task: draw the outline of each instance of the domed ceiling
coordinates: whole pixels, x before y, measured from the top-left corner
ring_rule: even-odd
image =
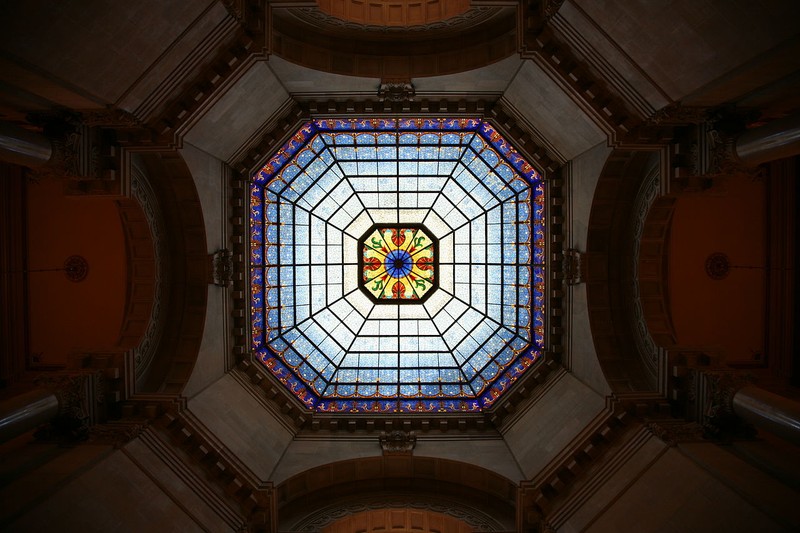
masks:
[[[404,119],[323,119],[306,122],[253,178],[250,188],[250,220],[251,344],[257,358],[307,406],[319,412],[476,412],[490,407],[544,350],[544,184],[541,176],[491,125],[479,119]]]

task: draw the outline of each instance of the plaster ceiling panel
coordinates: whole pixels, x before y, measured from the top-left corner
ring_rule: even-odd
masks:
[[[538,134],[547,140],[564,160],[569,160],[605,140],[606,136],[586,114],[541,68],[532,61],[526,61],[504,95],[504,100],[521,115]]]
[[[232,157],[288,99],[289,95],[265,62],[255,62],[225,93],[186,134],[183,140],[224,161]]]
[[[65,2],[50,0],[31,2],[3,2],[0,6],[0,48],[6,57],[35,72],[44,72],[86,92],[86,96],[101,103],[115,103],[154,63],[212,2],[208,0],[188,0],[184,2],[164,2],[157,0],[145,0],[134,2],[92,2],[92,9],[87,9],[86,2]]]
[[[511,82],[523,61],[516,54],[505,59],[482,68],[456,74],[430,77],[414,78],[413,83],[418,95],[426,95],[430,94],[441,95],[494,94],[502,94]]]
[[[337,95],[344,96],[365,95],[371,97],[376,95],[381,81],[377,78],[358,77],[334,74],[312,69],[290,62],[274,55],[269,58],[269,66],[289,93],[294,97],[300,99],[328,99]]]

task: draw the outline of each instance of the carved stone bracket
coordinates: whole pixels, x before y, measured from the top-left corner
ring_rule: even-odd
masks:
[[[569,285],[576,285],[581,283],[584,281],[582,273],[582,259],[583,255],[580,251],[573,249],[567,249],[564,253],[564,272],[565,282]]]
[[[663,420],[647,422],[645,426],[651,433],[659,438],[669,446],[673,447],[682,442],[699,442],[704,440],[704,427],[694,422],[686,422],[674,419]]]
[[[658,110],[649,117],[646,122],[653,125],[672,124],[699,124],[708,120],[708,108],[695,106],[685,106],[678,104],[674,104],[662,108]]]
[[[95,425],[89,428],[88,439],[91,443],[98,444],[110,444],[117,448],[121,447],[132,440],[139,436],[149,425],[147,421],[126,421]]]
[[[380,444],[384,455],[411,455],[416,444],[416,436],[414,432],[410,432],[399,430],[395,430],[390,432],[383,432],[380,436]]]
[[[414,101],[415,91],[413,84],[408,81],[400,80],[386,80],[381,83],[377,94],[379,101],[400,102]]]
[[[212,268],[212,279],[214,285],[222,287],[229,287],[232,283],[234,270],[233,255],[231,251],[227,249],[222,249],[217,251],[211,256]]]

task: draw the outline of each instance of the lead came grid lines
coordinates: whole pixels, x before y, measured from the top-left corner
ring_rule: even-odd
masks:
[[[410,120],[315,121],[308,124],[254,178],[251,188],[251,234],[252,348],[259,358],[307,405],[321,411],[384,410],[392,411],[479,410],[490,406],[508,385],[538,357],[543,347],[543,192],[542,180],[489,125],[473,118],[434,121]],[[371,227],[383,225],[421,225],[438,239],[438,288],[423,303],[412,305],[374,304],[359,288],[359,240]]]

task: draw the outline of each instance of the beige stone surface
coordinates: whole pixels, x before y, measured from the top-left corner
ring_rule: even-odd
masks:
[[[430,94],[440,95],[453,94],[502,94],[511,82],[524,62],[515,54],[507,58],[480,69],[468,71],[456,74],[418,78],[413,80],[417,93],[421,95]]]
[[[724,3],[724,9],[710,3],[698,3],[693,0],[680,0],[669,2],[618,2],[607,0],[576,0],[576,4],[585,11],[610,38],[674,100],[679,100],[732,69],[781,43],[797,33],[797,20],[800,15],[800,3],[784,1],[764,1],[757,5],[745,0],[732,0]],[[753,83],[756,87],[764,82],[754,78]]]
[[[145,0],[134,2],[94,2],[89,10],[83,2],[63,2],[56,0],[44,0],[33,2],[4,2],[0,10],[0,48],[20,62],[34,65],[36,69],[48,72],[68,85],[77,86],[93,98],[106,103],[115,103],[206,8],[214,3],[210,0],[189,0],[178,2],[165,2],[158,0]]]
[[[461,438],[419,438],[413,455],[418,456],[440,458],[470,463],[495,472],[516,483],[523,480],[524,476],[515,458],[503,439],[472,439],[466,436]]]
[[[199,120],[186,134],[184,141],[226,162],[238,150],[265,124],[273,113],[286,103],[289,95],[268,66],[266,61],[256,61],[251,66]]]
[[[800,492],[795,488],[788,487],[775,478],[734,454],[731,448],[710,443],[687,443],[679,445],[679,449],[696,463],[724,484],[734,489],[750,503],[780,522],[789,525],[795,530],[800,530],[800,514],[797,507],[800,502]],[[774,446],[771,450],[778,459],[783,458],[793,462],[795,467],[800,463],[800,457],[795,450],[784,455],[776,452]]]
[[[269,480],[272,472],[292,439],[292,434],[230,375],[226,374],[189,401],[189,408],[213,433],[230,450],[257,476],[262,480]]]
[[[126,445],[124,449],[130,460],[149,477],[172,499],[180,502],[181,506],[187,514],[209,531],[234,531],[232,525],[224,520],[212,506],[221,507],[228,517],[236,516],[234,511],[221,502],[219,497],[202,486],[203,481],[182,464],[178,458],[172,454],[167,458],[158,455],[138,437]]]
[[[680,532],[714,533],[787,532],[793,530],[776,522],[741,495],[716,479],[673,448],[669,450],[639,478],[595,521],[585,530],[592,533],[627,531],[663,533]]]
[[[569,191],[569,221],[567,238],[570,247],[581,252],[587,251],[587,232],[593,197],[598,180],[611,149],[604,141],[583,153],[570,162],[570,180],[565,185]],[[565,341],[570,357],[570,369],[575,376],[601,395],[608,395],[611,391],[600,367],[591,331],[587,305],[586,284],[582,283],[568,288],[570,319]]]
[[[209,255],[220,249],[229,248],[227,216],[229,187],[224,181],[223,170],[224,163],[215,157],[187,143],[183,147],[180,152],[193,177],[202,207]],[[208,302],[201,346],[191,376],[183,393],[185,397],[192,397],[224,374],[227,349],[226,339],[229,329],[226,325],[229,312],[229,294],[228,289],[210,285],[208,293]]]
[[[609,38],[608,34],[601,29],[576,6],[575,2],[568,1],[563,4],[553,22],[557,28],[583,44],[582,52],[586,53],[590,62],[605,73],[609,82],[632,103],[634,108],[645,116],[647,110],[659,109],[671,103],[658,86]]]
[[[41,504],[33,508],[3,530],[13,532],[79,531],[86,532],[139,532],[143,531],[180,532],[203,531],[202,525],[190,517],[183,508],[166,494],[121,451],[117,451],[87,472],[71,480]]]
[[[574,101],[533,61],[525,61],[502,97],[521,113],[526,120],[550,142],[565,160],[569,160],[605,140],[606,136]]]
[[[319,98],[327,99],[338,94],[363,94],[369,97],[375,97],[381,81],[376,78],[358,77],[335,74],[314,70],[291,62],[276,56],[269,57],[268,66],[280,81],[283,86],[293,97],[313,99]]]
[[[270,479],[277,485],[289,478],[312,468],[335,462],[359,458],[381,456],[382,452],[376,433],[374,440],[359,439],[325,438],[299,438],[292,441],[272,474]]]
[[[657,460],[659,456],[665,452],[667,445],[659,439],[651,435],[634,450],[629,454],[617,450],[618,453],[625,453],[625,457],[620,457],[616,470],[612,467],[602,469],[587,481],[579,496],[575,495],[580,504],[574,505],[574,512],[567,517],[564,523],[559,525],[559,533],[577,533],[583,531],[609,506],[627,489],[630,483],[650,467],[651,463]],[[608,464],[615,464],[619,460],[616,456],[608,458]],[[639,434],[633,434],[632,438],[640,438]]]
[[[536,401],[527,406],[523,414],[508,427],[503,429],[503,434],[507,443],[526,479],[532,479],[544,467],[604,409],[604,398],[569,373],[562,373],[553,378],[554,382],[546,384],[550,390]]]

